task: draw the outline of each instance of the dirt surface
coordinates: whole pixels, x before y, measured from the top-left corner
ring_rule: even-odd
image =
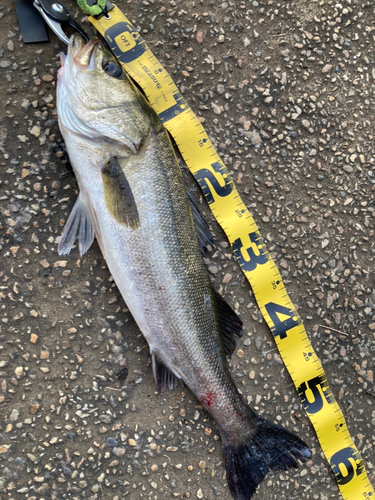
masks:
[[[170,74],[203,124],[234,179],[244,201],[252,212],[321,359],[332,391],[339,402],[374,485],[374,453],[375,393],[373,377],[375,347],[374,200],[375,164],[374,147],[375,15],[373,2],[350,0],[339,3],[327,1],[149,1],[135,2],[118,2]],[[221,444],[213,422],[186,388],[175,389],[158,398],[152,377],[148,347],[119,294],[96,242],[81,259],[76,248],[67,258],[57,256],[57,241],[77,195],[77,184],[68,162],[55,114],[55,83],[59,62],[58,53],[66,48],[50,31],[50,44],[23,45],[12,1],[2,0],[0,7],[0,153],[0,409],[0,499],[92,499],[231,498],[225,481]],[[261,499],[337,499],[341,496],[289,377],[275,349],[273,338],[261,317],[250,288],[206,205],[202,204],[217,245],[207,262],[215,286],[244,320],[244,335],[230,364],[236,384],[258,412],[296,432],[312,446],[313,458],[297,470],[269,474],[254,497]],[[80,23],[83,17],[71,1],[64,3]],[[94,33],[87,22],[81,24]]]

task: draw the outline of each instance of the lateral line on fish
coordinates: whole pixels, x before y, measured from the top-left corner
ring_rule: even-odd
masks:
[[[254,219],[243,202],[226,167],[216,152],[201,123],[180,93],[167,72],[123,13],[115,5],[108,17],[96,18],[89,16],[89,20],[107,41],[113,52],[129,74],[143,90],[151,104],[174,139],[187,165],[197,180],[215,217],[226,232],[236,258],[252,288],[262,314],[275,338],[276,345],[294,383],[303,406],[316,431],[323,451],[334,474],[344,500],[357,500],[371,497],[375,492],[370,483],[361,457],[349,433],[343,414],[328,385],[323,368],[309,340],[303,323],[287,292],[280,273],[266,248]]]

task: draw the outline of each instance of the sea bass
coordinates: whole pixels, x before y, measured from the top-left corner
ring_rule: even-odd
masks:
[[[96,39],[86,43],[78,36],[72,36],[67,56],[62,56],[62,65],[58,73],[57,102],[59,123],[76,176],[80,192],[75,205],[65,225],[58,249],[60,254],[68,254],[77,239],[81,255],[86,252],[96,237],[109,269],[128,307],[150,347],[154,375],[159,394],[179,380],[186,384],[215,421],[221,437],[229,488],[235,500],[249,500],[269,469],[280,470],[298,466],[297,458],[304,461],[312,455],[308,446],[291,432],[255,414],[238,392],[228,368],[227,358],[235,348],[234,334],[240,335],[242,323],[230,307],[214,290],[205,267],[183,178],[168,135],[161,122],[144,97],[134,86],[114,56]]]

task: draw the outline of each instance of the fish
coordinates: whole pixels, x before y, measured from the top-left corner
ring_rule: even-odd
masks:
[[[67,55],[62,55],[57,84],[57,110],[59,125],[79,187],[79,195],[64,227],[58,247],[59,254],[69,254],[77,240],[81,256],[87,251],[96,238],[107,265],[126,304],[148,343],[152,359],[153,373],[159,395],[182,381],[193,393],[215,422],[221,438],[228,486],[234,500],[249,500],[269,471],[296,467],[311,457],[311,451],[306,443],[290,431],[256,414],[244,400],[231,377],[228,361],[236,346],[235,336],[242,335],[242,320],[214,289],[204,263],[200,243],[195,226],[197,215],[191,204],[171,141],[161,121],[141,92],[137,89],[118,61],[103,42],[93,39],[86,43],[79,35],[73,35],[69,42]]]

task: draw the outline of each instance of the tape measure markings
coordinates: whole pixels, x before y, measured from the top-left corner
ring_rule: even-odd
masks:
[[[130,75],[144,91],[151,104],[174,139],[187,165],[198,181],[214,215],[226,233],[235,256],[251,286],[261,312],[273,335],[281,356],[291,376],[303,406],[315,429],[323,451],[330,465],[344,499],[349,500],[371,499],[375,494],[366,474],[363,462],[347,428],[344,416],[330,389],[322,366],[309,340],[302,321],[287,292],[280,273],[265,245],[255,222],[241,198],[227,169],[215,150],[201,123],[184,99],[169,75],[125,16],[118,8],[114,6],[109,19],[88,18],[109,43],[114,53],[123,64]]]

